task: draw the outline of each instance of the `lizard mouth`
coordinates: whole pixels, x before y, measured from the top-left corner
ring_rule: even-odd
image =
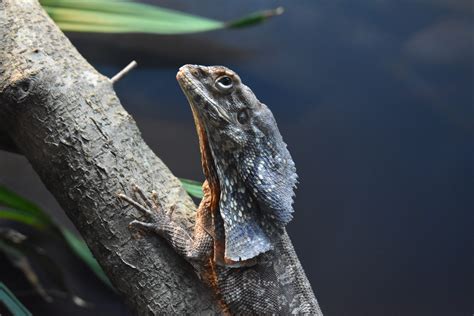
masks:
[[[199,105],[202,101],[202,97],[204,94],[193,81],[188,65],[181,67],[176,77],[178,82],[187,98],[191,108],[199,140],[201,159],[203,170],[211,188],[211,192],[216,192],[218,195],[220,190],[213,190],[214,185],[219,189],[219,184],[212,154],[205,126],[203,121],[201,109]]]
[[[200,109],[196,101],[199,101],[197,96],[203,95],[191,78],[191,74],[189,71],[188,65],[181,67],[176,77],[178,82],[187,98],[191,108],[199,141],[202,168],[211,192],[210,199],[211,199],[210,204],[211,210],[214,215],[218,214],[218,210],[220,195],[220,186],[218,177],[205,126],[204,125]]]

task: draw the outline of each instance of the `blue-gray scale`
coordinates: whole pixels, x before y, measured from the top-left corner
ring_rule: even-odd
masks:
[[[202,180],[197,140],[190,109],[174,78],[178,67],[186,63],[226,65],[237,72],[242,79],[273,112],[285,141],[295,161],[300,183],[296,192],[295,215],[287,228],[324,313],[331,315],[472,315],[472,236],[474,201],[474,179],[473,40],[473,10],[471,2],[462,0],[336,1],[218,1],[214,0],[186,1],[149,1],[150,2],[213,18],[231,19],[252,11],[282,5],[287,10],[283,15],[257,27],[181,36],[69,34],[70,38],[84,56],[102,73],[111,76],[133,59],[140,65],[115,86],[123,105],[136,119],[148,143],[177,176]]]

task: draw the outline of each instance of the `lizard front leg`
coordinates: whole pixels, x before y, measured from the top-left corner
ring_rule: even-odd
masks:
[[[177,222],[172,219],[172,212],[165,212],[159,202],[155,192],[152,193],[151,198],[148,198],[140,187],[133,185],[132,187],[135,195],[135,199],[123,194],[118,194],[119,198],[132,205],[147,217],[149,221],[145,222],[137,220],[133,220],[128,227],[141,229],[143,231],[155,233],[166,239],[177,253],[182,256],[188,261],[192,263],[196,263],[196,261],[204,261],[209,257],[213,246],[213,241],[211,235],[207,232],[203,223],[204,218],[203,213],[207,211],[202,207],[198,208],[196,219],[196,224],[193,231],[188,230],[182,224]],[[142,203],[138,202],[138,196],[140,196]]]

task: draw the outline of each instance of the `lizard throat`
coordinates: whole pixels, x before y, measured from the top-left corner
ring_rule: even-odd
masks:
[[[191,103],[191,107],[199,140],[200,151],[201,157],[201,162],[203,171],[210,188],[211,192],[211,198],[213,209],[218,207],[219,200],[220,196],[220,188],[219,181],[215,166],[214,161],[209,144],[206,131],[204,126],[195,107]]]
[[[204,204],[209,205],[210,213],[212,216],[213,232],[209,232],[213,237],[214,242],[213,261],[220,265],[236,267],[250,266],[255,264],[255,260],[234,261],[225,257],[225,250],[226,244],[224,228],[224,223],[219,210],[219,206],[221,190],[218,175],[207,135],[206,130],[202,122],[198,111],[192,103],[190,102],[194,120],[199,140],[202,168],[211,194],[205,195],[204,199],[207,199]]]

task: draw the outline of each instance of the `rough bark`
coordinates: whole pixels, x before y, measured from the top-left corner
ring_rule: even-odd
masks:
[[[181,258],[160,238],[131,236],[128,223],[142,216],[133,208],[121,202],[115,197],[119,191],[131,195],[131,184],[135,183],[147,191],[155,190],[165,208],[175,207],[174,216],[180,216],[192,226],[195,206],[180,184],[178,180],[144,142],[133,119],[122,107],[113,89],[112,83],[87,63],[42,9],[36,0],[0,0],[0,148],[25,155],[48,188],[79,230],[97,259],[118,291],[136,314],[182,314],[186,312],[216,314],[219,310],[210,292],[195,275],[190,266]],[[300,265],[289,240],[287,253]],[[298,274],[304,286],[310,287],[302,269]]]
[[[0,138],[5,149],[18,150],[26,156],[45,184],[77,227],[116,288],[137,314],[162,313],[167,314],[186,311],[212,313],[218,310],[209,290],[199,281],[188,265],[159,238],[132,238],[127,223],[140,216],[136,210],[118,201],[116,192],[130,192],[132,181],[149,191],[155,189],[166,208],[175,203],[177,214],[192,216],[195,207],[192,201],[182,189],[179,182],[143,141],[134,120],[121,106],[109,79],[99,74],[77,51],[42,9],[36,0],[0,0],[0,130],[8,133]]]

